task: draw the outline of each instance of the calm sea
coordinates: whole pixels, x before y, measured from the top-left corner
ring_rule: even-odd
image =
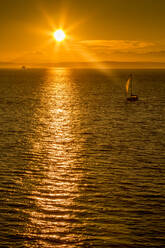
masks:
[[[0,75],[0,247],[18,248],[22,247],[33,248],[80,248],[96,247],[121,248],[156,248],[165,247],[165,70],[139,70],[133,71],[134,83],[134,93],[138,94],[140,101],[127,103],[125,99],[125,82],[131,70],[110,70],[102,73],[94,70],[64,69],[39,69],[17,70],[0,70]]]

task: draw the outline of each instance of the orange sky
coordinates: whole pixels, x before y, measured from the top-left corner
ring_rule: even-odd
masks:
[[[141,61],[164,62],[165,46],[164,28],[165,22],[165,0],[159,0],[155,1],[149,0],[94,0],[78,0],[30,0],[26,1],[18,0],[6,0],[0,2],[0,28],[1,32],[0,53],[0,62],[28,63],[46,63],[68,61],[78,62],[85,61],[89,62],[106,61]],[[53,39],[53,33],[56,29],[61,27],[66,31],[67,39],[59,45]]]

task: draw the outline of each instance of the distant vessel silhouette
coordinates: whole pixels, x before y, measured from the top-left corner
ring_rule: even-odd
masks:
[[[130,74],[126,83],[126,97],[127,95],[126,100],[129,101],[137,101],[138,100],[138,96],[133,94],[133,79],[132,74]],[[129,96],[129,89],[129,87],[131,92]]]
[[[22,66],[22,70],[26,70],[26,66]]]

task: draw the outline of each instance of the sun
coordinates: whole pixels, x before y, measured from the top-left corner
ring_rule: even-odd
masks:
[[[55,31],[53,35],[55,40],[59,42],[63,41],[66,37],[66,36],[63,30],[59,29]]]

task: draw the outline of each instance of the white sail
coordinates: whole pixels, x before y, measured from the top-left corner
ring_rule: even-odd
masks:
[[[132,82],[132,75],[131,73],[126,83],[126,92],[128,95],[129,86]]]

